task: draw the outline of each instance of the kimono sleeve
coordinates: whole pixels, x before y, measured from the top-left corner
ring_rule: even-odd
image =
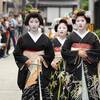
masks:
[[[16,63],[19,68],[21,68],[25,63],[28,59],[27,57],[23,55],[23,39],[21,38],[20,37],[17,43],[16,47],[13,53],[15,60]]]
[[[69,63],[74,63],[75,59],[78,55],[78,51],[71,51],[71,48],[73,41],[71,36],[68,36],[62,47],[61,53],[64,60],[68,62]]]
[[[54,54],[53,46],[51,40],[50,42],[49,38],[46,44],[45,51],[45,55],[43,55],[43,57],[47,63],[47,64],[51,64],[52,60],[53,60],[55,55]]]
[[[87,50],[87,54],[89,59],[90,59],[91,63],[98,63],[100,60],[100,39],[96,36],[95,35],[94,40],[93,46],[94,48],[90,50]]]

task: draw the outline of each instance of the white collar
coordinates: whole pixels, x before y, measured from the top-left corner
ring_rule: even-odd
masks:
[[[82,34],[81,35],[78,31],[74,30],[75,33],[83,39],[87,34],[89,31],[87,31]]]
[[[36,34],[32,34],[32,33],[28,31],[28,33],[34,42],[38,42],[37,41],[43,33],[40,32]]]
[[[58,41],[62,44],[60,45],[63,45],[66,39],[67,38],[62,39],[58,37],[57,36]]]

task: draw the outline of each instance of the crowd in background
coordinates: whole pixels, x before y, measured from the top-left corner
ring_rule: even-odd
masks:
[[[9,51],[12,45],[11,42],[12,39],[13,45],[14,49],[15,48],[17,40],[20,35],[22,35],[23,27],[23,21],[21,13],[20,13],[16,15],[11,14],[11,15],[6,14],[2,16],[0,16],[0,38],[1,36],[0,41],[0,57],[7,57],[5,56],[9,55]]]

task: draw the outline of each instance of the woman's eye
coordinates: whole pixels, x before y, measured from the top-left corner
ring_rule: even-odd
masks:
[[[79,20],[76,21],[79,22]]]
[[[81,21],[84,22],[84,20]]]
[[[33,21],[30,21],[30,23],[33,23]]]

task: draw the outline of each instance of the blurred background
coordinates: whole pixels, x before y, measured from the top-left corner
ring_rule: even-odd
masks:
[[[27,11],[31,9],[31,11],[35,9],[33,8],[36,8],[40,10],[42,15],[43,15],[44,18],[47,23],[47,24],[51,24],[53,20],[53,19],[58,18],[63,16],[67,16],[77,8],[81,8],[89,12],[90,16],[91,16],[92,22],[93,23],[95,24],[95,28],[98,29],[100,28],[100,12],[99,14],[100,6],[100,0],[0,0],[0,15],[4,14],[5,13],[12,13],[12,12],[16,13],[20,11],[25,11],[25,10]]]

